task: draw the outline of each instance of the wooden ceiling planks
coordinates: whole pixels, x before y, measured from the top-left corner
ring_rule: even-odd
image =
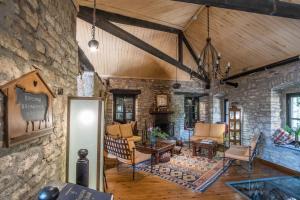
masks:
[[[222,53],[223,61],[230,61],[232,64],[232,69],[231,74],[235,74],[245,70],[251,69],[270,63],[285,59],[292,56],[299,54],[300,50],[300,37],[300,20],[277,17],[256,14],[231,10],[212,7],[211,10],[211,33],[212,41],[216,48]],[[206,12],[201,12],[199,16],[189,27],[185,32],[187,38],[191,41],[192,45],[199,54],[205,43],[205,38],[207,37],[206,24]]]
[[[130,2],[126,0],[97,0],[97,8],[107,11],[117,13],[123,15],[141,19],[165,25],[180,29],[184,29],[185,25],[189,22],[201,6],[199,5],[188,4],[180,2],[176,2],[169,0],[130,0]],[[89,7],[93,7],[93,0],[78,0],[80,5]]]
[[[77,38],[79,46],[81,47],[94,66],[99,75],[103,76],[120,77],[145,78],[163,79],[170,80],[174,80],[175,76],[176,68],[173,66],[141,50],[132,45],[97,28],[96,31],[96,37],[100,43],[98,51],[93,53],[89,51],[87,43],[91,38],[90,29],[91,31],[91,25],[77,18]],[[125,25],[117,24],[118,26],[157,48],[176,59],[177,56],[177,39],[175,34],[168,33]],[[178,69],[178,80],[190,80],[190,76],[186,73]],[[184,63],[191,64],[194,68],[195,66],[188,56],[184,61]],[[184,48],[184,54],[187,54],[187,50]]]
[[[247,70],[255,68],[300,54],[300,20],[263,15],[233,10],[211,7],[211,33],[212,41],[216,48],[222,53],[223,62],[231,61],[232,65],[231,75]],[[100,9],[169,26],[183,30],[185,35],[198,55],[203,47],[207,36],[206,23],[206,9],[201,5],[190,4],[168,0],[146,0],[142,1],[138,0],[97,0],[97,7]],[[87,55],[93,59],[92,63],[96,66],[97,70],[100,75],[115,76],[122,76],[148,78],[175,79],[175,67],[170,65],[159,59],[127,43],[108,34],[98,30],[100,45],[103,41],[103,46],[96,55],[90,54],[88,49],[81,46]],[[176,35],[142,28],[136,28],[126,25],[118,25],[139,38],[144,40],[155,47],[175,58],[176,56]],[[90,37],[90,26],[81,22],[77,24],[78,30],[77,37],[81,45],[86,45]],[[184,45],[184,56],[183,60],[186,65],[196,67],[196,66]],[[79,0],[79,5],[92,7],[94,0]],[[189,80],[189,75],[178,70],[180,79],[185,80]],[[194,15],[198,16],[196,20],[192,20]],[[286,0],[295,3],[297,1],[290,0]],[[83,25],[85,30],[81,30]]]

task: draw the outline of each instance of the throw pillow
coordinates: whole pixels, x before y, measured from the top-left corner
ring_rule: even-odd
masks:
[[[293,135],[291,135],[283,129],[281,128],[280,128],[276,130],[273,135],[273,140],[275,144],[288,144],[294,141],[295,139]]]
[[[108,134],[113,137],[121,137],[120,125],[116,124],[117,125],[108,125],[106,129],[107,129],[107,134]]]
[[[128,138],[133,136],[132,128],[130,123],[126,124],[121,124],[120,126],[121,134],[122,138]]]

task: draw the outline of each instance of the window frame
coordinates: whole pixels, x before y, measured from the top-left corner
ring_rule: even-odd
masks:
[[[290,128],[291,126],[291,120],[295,120],[299,120],[300,122],[300,118],[297,118],[293,119],[295,118],[292,119],[291,116],[291,108],[292,110],[291,103],[291,98],[295,97],[299,97],[300,99],[300,92],[296,92],[298,93],[290,93],[286,94],[286,123]]]
[[[229,100],[228,99],[224,99],[223,104],[224,102],[223,109],[223,122],[225,122],[227,124],[229,124],[229,106],[230,108],[229,104]],[[228,117],[228,122],[226,122],[226,117],[227,115]],[[228,102],[228,106],[227,108],[227,104]]]
[[[113,121],[121,123],[126,123],[126,106],[124,106],[124,101],[123,104],[123,121],[117,120],[116,117],[117,112],[116,111],[116,100],[118,97],[121,98],[129,97],[133,99],[133,108],[132,117],[132,121],[135,121],[136,109],[136,95],[130,94],[113,94]]]
[[[185,115],[184,122],[185,122],[184,124],[184,128],[186,129],[190,128],[194,128],[193,126],[195,125],[192,125],[192,127],[187,126],[186,119],[187,119],[186,104],[186,99],[190,98],[190,100],[191,98],[193,102],[196,101],[197,101],[197,105],[196,107],[195,102],[193,106],[194,110],[194,114],[195,113],[197,113],[197,117],[196,115],[195,118],[192,119],[195,121],[195,124],[200,118],[199,106],[200,102],[199,97],[191,96],[184,96],[184,111]],[[195,111],[196,109],[198,111],[196,112]]]

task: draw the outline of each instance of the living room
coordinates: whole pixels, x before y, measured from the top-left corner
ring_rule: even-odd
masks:
[[[300,4],[295,0],[256,0],[251,3],[240,0],[233,1],[193,0],[120,0],[116,1],[102,0],[23,0],[0,0],[0,199],[11,200],[44,199],[137,199],[300,199],[300,55]]]

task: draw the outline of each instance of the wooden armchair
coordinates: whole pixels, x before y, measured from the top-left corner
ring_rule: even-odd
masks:
[[[145,154],[135,150],[134,142],[126,139],[124,138],[115,138],[108,135],[105,135],[104,140],[104,149],[108,155],[108,156],[112,157],[112,156],[116,158],[119,162],[130,165],[132,165],[133,171],[133,181],[135,178],[135,165],[141,162],[151,159],[151,155],[149,154]]]
[[[248,167],[247,171],[250,172],[252,171],[252,167],[253,161],[257,154],[257,144],[260,142],[262,133],[258,134],[253,137],[249,146],[235,145],[231,145],[229,149],[225,151],[224,152],[224,159],[227,158],[233,159],[234,161],[238,160],[248,162]],[[223,164],[224,166],[224,161]]]

